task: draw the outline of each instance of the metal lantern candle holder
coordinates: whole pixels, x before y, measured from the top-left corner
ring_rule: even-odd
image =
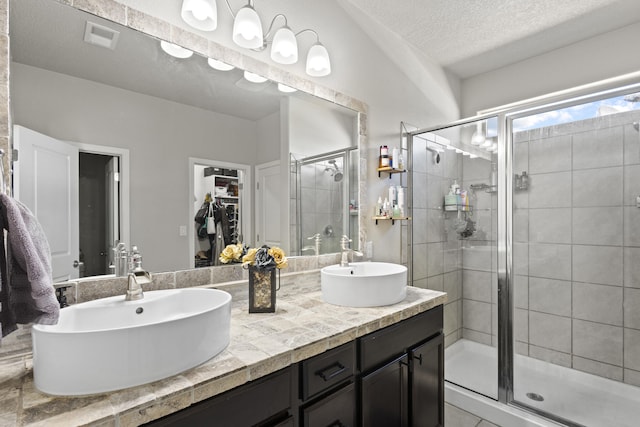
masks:
[[[280,288],[276,284],[276,268],[267,269],[259,268],[250,265],[248,270],[249,272],[249,313],[270,313],[275,312],[276,300],[276,291]]]

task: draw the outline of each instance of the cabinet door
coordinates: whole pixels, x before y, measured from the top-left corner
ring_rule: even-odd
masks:
[[[411,424],[415,427],[435,427],[444,425],[444,334],[440,335],[415,348],[410,352],[412,360],[411,393]]]
[[[369,427],[408,426],[408,355],[405,354],[362,378],[361,382],[362,404],[362,425]]]

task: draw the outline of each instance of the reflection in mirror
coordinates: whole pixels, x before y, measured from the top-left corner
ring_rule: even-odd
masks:
[[[247,165],[257,178],[243,187],[250,205],[243,235],[245,244],[255,245],[276,240],[291,255],[300,254],[302,237],[314,230],[321,232],[329,225],[357,241],[357,221],[347,221],[351,199],[357,207],[357,173],[351,173],[340,191],[320,204],[327,213],[343,219],[338,226],[325,219],[302,232],[297,207],[303,208],[290,181],[290,157],[301,161],[332,152],[357,147],[357,112],[299,91],[285,94],[272,82],[253,84],[243,78],[242,70],[218,71],[209,66],[206,58],[196,55],[181,60],[164,53],[157,39],[52,0],[10,0],[11,73],[10,88],[13,123],[38,134],[79,147],[78,153],[94,152],[87,146],[113,151],[121,170],[101,173],[113,175],[102,182],[91,182],[97,193],[82,184],[95,178],[79,179],[79,192],[94,195],[93,199],[74,204],[75,196],[55,197],[48,190],[55,183],[40,176],[38,167],[17,166],[47,187],[47,197],[43,202],[63,217],[57,221],[30,205],[41,222],[48,223],[48,234],[60,229],[60,221],[77,224],[79,235],[103,234],[108,237],[90,245],[71,233],[54,245],[52,252],[70,256],[59,262],[68,266],[79,260],[81,249],[86,266],[101,265],[103,270],[86,270],[86,274],[103,274],[111,247],[117,238],[142,250],[144,268],[153,272],[186,269],[195,266],[196,240],[194,217],[199,204],[190,188],[193,184],[189,159],[199,159],[208,164],[229,163]],[[275,200],[257,190],[258,180],[271,176],[271,187],[280,190]],[[80,276],[78,267],[56,276],[60,281]],[[343,167],[349,156],[336,165],[345,176],[345,169],[357,171],[357,160],[350,169]],[[286,206],[289,199],[291,208],[274,215],[273,206]],[[80,220],[92,215],[99,223]],[[327,164],[318,166],[328,178]],[[114,45],[99,37],[108,34]],[[322,251],[334,250],[328,241]],[[268,214],[269,221],[259,226]]]
[[[357,241],[357,201],[357,148],[347,149],[298,160],[292,157],[292,189],[296,195],[295,216],[291,221],[298,226],[293,228],[291,247],[300,248],[299,252],[304,255],[313,255],[340,252],[340,241],[343,235],[347,235],[352,241]]]

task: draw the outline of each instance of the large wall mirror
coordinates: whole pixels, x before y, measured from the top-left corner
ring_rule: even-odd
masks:
[[[301,91],[283,92],[276,82],[252,83],[245,78],[242,70],[219,71],[208,65],[208,58],[196,54],[183,59],[167,55],[156,38],[53,0],[11,0],[9,30],[11,43],[10,90],[14,148],[19,149],[13,177],[14,195],[32,210],[47,232],[54,260],[54,275],[57,281],[83,276],[109,274],[110,249],[116,240],[139,247],[145,268],[153,272],[188,269],[202,264],[197,258],[210,247],[193,219],[207,194],[223,196],[224,206],[234,205],[238,239],[249,245],[274,244],[283,247],[289,255],[311,255],[338,251],[341,235],[348,235],[356,248],[362,231],[358,215],[361,129],[365,129],[363,113]],[[304,87],[313,91],[315,87],[306,80]]]

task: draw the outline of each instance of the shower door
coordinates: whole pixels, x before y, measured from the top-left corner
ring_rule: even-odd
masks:
[[[450,383],[477,392],[494,399],[498,399],[497,320],[497,198],[499,190],[497,179],[497,117],[462,122],[413,135],[411,147],[412,170],[411,174],[412,200],[412,280],[414,286],[448,292],[448,301],[444,308],[444,325],[446,352],[445,379]]]
[[[640,138],[638,132],[640,96],[616,92],[562,105],[513,116],[507,121],[510,161],[510,196],[512,265],[510,277],[512,295],[513,381],[512,398],[514,402],[571,425],[600,427],[637,425],[640,377],[640,207]]]
[[[315,255],[340,252],[340,240],[343,235],[348,235],[353,242],[357,242],[357,180],[350,179],[357,170],[355,166],[357,159],[357,152],[352,149],[328,153],[301,160],[296,162],[296,187],[297,199],[295,219],[296,232],[291,234],[298,237],[292,247],[300,249],[300,255]]]

